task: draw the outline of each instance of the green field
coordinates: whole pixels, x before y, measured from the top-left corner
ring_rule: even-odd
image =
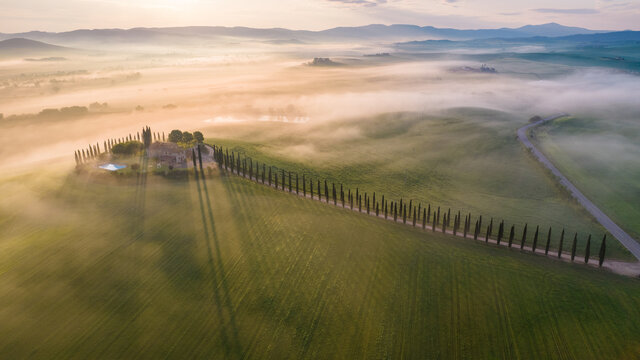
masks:
[[[541,148],[561,171],[596,204],[635,238],[640,238],[640,158],[640,128],[637,123],[637,114],[628,114],[627,116],[577,117],[551,122],[536,130],[536,139]]]
[[[220,125],[204,131],[210,143],[221,145],[251,157],[255,160],[313,177],[343,184],[348,188],[377,193],[396,200],[402,198],[470,213],[498,220],[504,219],[507,226],[515,223],[518,237],[525,223],[533,226],[540,225],[543,235],[552,226],[552,247],[557,246],[562,228],[572,237],[574,232],[578,232],[579,252],[583,251],[589,232],[598,240],[605,231],[586,211],[582,209],[524,149],[515,136],[515,130],[523,124],[523,120],[501,112],[475,108],[452,110],[436,116],[407,113],[381,115],[373,119],[351,119],[315,125],[311,124],[259,123]],[[618,243],[612,240],[607,251],[610,257],[628,260],[635,259]]]
[[[206,183],[150,176],[144,184],[134,178],[80,174],[58,175],[45,172],[11,177],[0,182],[0,190],[7,196],[0,200],[0,358],[291,358],[527,358],[630,359],[640,355],[640,283],[635,279],[466,240],[422,231],[292,196],[233,176],[213,174]]]

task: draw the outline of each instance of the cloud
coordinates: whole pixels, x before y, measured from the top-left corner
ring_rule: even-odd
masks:
[[[545,8],[539,8],[537,9],[532,9],[530,10],[536,12],[540,13],[561,14],[598,14],[599,12],[598,10],[594,9],[583,8],[567,9]]]
[[[355,5],[369,7],[373,7],[378,5],[379,4],[383,4],[387,2],[387,0],[326,0],[332,2],[336,2],[351,5]]]

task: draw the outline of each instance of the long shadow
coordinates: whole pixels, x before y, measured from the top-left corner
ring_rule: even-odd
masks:
[[[238,358],[242,358],[242,349],[240,344],[234,308],[230,296],[226,275],[223,264],[212,208],[206,180],[202,171],[198,171],[195,176],[198,190],[202,220],[205,231],[205,241],[207,248],[207,252],[208,260],[213,277],[213,287],[219,314],[222,320],[225,307],[228,314],[231,328],[231,340],[227,335],[224,323],[222,331],[226,354],[228,357],[230,350]],[[220,293],[218,284],[223,291]],[[199,183],[202,182],[202,189]],[[204,204],[206,204],[206,215],[205,208]],[[215,250],[215,260],[214,257],[214,248]]]

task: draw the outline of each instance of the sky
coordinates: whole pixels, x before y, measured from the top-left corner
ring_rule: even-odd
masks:
[[[576,26],[602,30],[640,30],[640,0],[402,0],[56,0],[0,0],[0,32],[11,33],[35,30],[46,31],[66,31],[83,28],[121,28],[201,25],[214,26],[283,27],[293,29],[320,30],[340,26],[355,26],[371,24],[409,24],[471,29],[477,28],[516,27],[524,25],[554,22],[569,26]]]

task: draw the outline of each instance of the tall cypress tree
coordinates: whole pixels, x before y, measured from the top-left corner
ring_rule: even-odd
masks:
[[[317,184],[318,200],[322,201],[321,196],[322,198],[321,189],[321,184],[319,179],[317,182]]]
[[[303,184],[303,195],[306,199],[306,183],[305,174],[303,174],[302,182]]]
[[[295,182],[296,186],[295,185],[296,194],[299,194],[299,176],[296,172],[296,178]]]
[[[520,247],[521,251],[524,247],[526,240],[527,234],[527,230],[528,224],[525,224],[525,228],[524,226],[521,242]]]
[[[561,234],[559,242],[558,252],[557,257],[560,258],[561,258],[563,249],[563,246],[565,231],[563,227]]]
[[[533,253],[535,253],[537,245],[539,230],[539,226],[536,226],[536,231],[535,231],[533,243],[532,248]]]
[[[343,209],[345,206],[345,200],[344,195],[343,186],[344,185],[340,184],[340,197],[342,204]]]
[[[285,172],[283,168],[281,173],[282,175],[282,189],[284,192],[285,188]],[[289,184],[289,191],[290,189],[290,185],[292,184]]]
[[[413,208],[413,222],[412,224],[414,228],[416,225],[416,208]]]
[[[479,231],[479,220],[476,220],[474,231],[474,240],[477,240]]]
[[[332,183],[332,194],[333,198],[334,206],[337,206],[337,201],[336,188],[334,183]]]
[[[427,214],[426,216],[426,208],[421,209],[423,210],[422,225],[424,231],[426,227]]]
[[[443,216],[443,220],[441,229],[442,231],[442,233],[446,233],[447,223],[447,213],[444,213]]]
[[[272,184],[272,169],[270,166],[268,176],[268,183],[270,187]]]
[[[419,203],[417,212],[418,220],[419,222],[420,220],[422,207],[421,209],[421,203]]]
[[[379,203],[377,202],[375,202],[375,209],[376,217],[380,216],[379,215]]]
[[[313,180],[311,179],[309,181],[310,193],[310,197],[313,201],[314,195],[313,184]]]
[[[430,204],[428,204],[427,213],[427,223],[429,223],[429,221],[431,218],[431,213]]]
[[[606,249],[606,233],[603,237],[601,244],[601,246],[599,252],[599,267],[602,267],[602,265],[604,261]]]
[[[388,212],[387,201],[383,201],[384,205],[384,217],[386,220],[388,216]]]
[[[398,215],[397,210],[397,206],[395,202],[392,202],[392,206],[394,215],[394,222],[397,222],[397,217]]]
[[[491,218],[489,226],[487,228],[485,236],[485,242],[488,243],[488,240],[491,235],[492,229],[493,219]]]
[[[438,225],[440,224],[440,208],[439,206],[437,210],[436,225]]]
[[[512,225],[510,230],[509,239],[508,247],[511,249],[514,238],[515,233],[515,229],[514,225]]]
[[[589,234],[587,241],[585,252],[585,264],[587,264],[589,260],[590,255],[591,239],[591,234]]]
[[[504,222],[503,219],[499,225],[499,228],[497,240],[497,244],[500,245],[503,236],[504,228]]]
[[[572,242],[571,256],[571,260],[573,263],[576,254],[577,246],[577,231],[574,236],[573,243]]]
[[[403,223],[406,224],[407,214],[407,207],[405,203],[402,209],[403,215]]]
[[[550,247],[551,233],[551,228],[550,226],[548,233],[547,240],[545,248],[545,255],[548,255],[549,247]]]
[[[435,232],[436,224],[436,216],[435,211],[433,215],[432,228],[432,232]]]
[[[276,190],[279,189],[278,180],[278,175],[276,171],[275,176],[275,188]]]

